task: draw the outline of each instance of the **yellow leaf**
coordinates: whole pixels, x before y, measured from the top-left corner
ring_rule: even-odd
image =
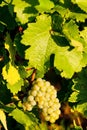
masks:
[[[13,66],[10,64],[9,63],[9,68],[7,70],[7,65],[3,68],[2,73],[3,76],[6,81],[7,79],[7,81],[10,85],[14,85],[17,81],[18,82],[19,79],[20,81],[20,76],[17,69]]]

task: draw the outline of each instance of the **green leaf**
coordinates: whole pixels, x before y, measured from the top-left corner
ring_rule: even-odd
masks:
[[[69,100],[69,102],[75,103],[78,102],[78,96],[79,92],[77,91],[75,92],[74,92],[70,95]]]
[[[37,14],[37,10],[33,7],[35,6],[33,6],[27,2],[23,0],[13,0],[12,3],[14,6],[14,13],[15,11],[17,16],[16,19],[23,24],[27,23],[30,17],[32,17],[36,15]]]
[[[66,48],[61,47],[63,48],[58,48],[57,52],[55,56],[54,66],[61,71],[61,73],[62,77],[71,78],[73,76],[74,72],[78,72],[81,71],[82,66],[80,65],[81,63],[82,56],[80,52],[79,52],[75,49],[71,50],[73,51],[68,51],[68,50],[67,46]]]
[[[19,66],[19,73],[21,77],[21,78],[25,79],[26,78],[28,74],[26,70],[24,70],[26,69],[22,67],[24,66]]]
[[[17,91],[21,91],[21,86],[25,85],[24,84],[23,79],[19,79],[21,80],[17,80],[19,81],[14,84],[7,83],[7,88],[10,89],[11,93],[15,94],[19,92]]]
[[[81,38],[79,32],[80,34],[78,27],[74,21],[72,20],[71,20],[63,26],[63,31],[66,37],[71,41],[70,44],[71,45],[77,48],[79,52],[80,50],[82,52],[84,48],[84,45],[87,43]]]
[[[79,22],[85,22],[86,18],[87,18],[87,14],[86,13],[74,12],[70,12],[70,18],[72,19],[76,19],[77,22],[81,21]]]
[[[15,1],[17,0],[13,0],[12,4],[14,5],[14,11],[18,14],[16,14],[18,19],[21,23],[25,23],[28,22],[28,14],[22,12],[24,11],[24,10],[29,4],[24,1],[20,0]]]
[[[84,39],[85,43],[84,48],[85,53],[87,53],[87,27],[84,27],[84,30],[80,31],[80,36]]]
[[[75,109],[76,110],[81,113],[87,118],[87,102],[82,103],[84,102],[80,102]],[[86,92],[87,92],[87,91],[86,90]],[[86,93],[85,92],[85,94],[86,94]],[[87,101],[87,100],[86,99],[86,101]]]
[[[43,0],[45,1],[39,0],[37,1],[39,1],[39,5],[35,6],[38,11],[41,12],[47,12],[51,11],[51,10],[54,6],[53,2],[49,0]]]
[[[18,91],[22,90],[21,89],[22,84],[23,86],[23,80],[20,76],[18,69],[10,63],[7,64],[3,67],[2,72],[3,77],[7,82],[7,88],[11,90],[10,91],[14,94],[19,92]]]
[[[75,20],[75,18],[77,22],[81,21],[79,22],[85,22],[86,17],[87,19],[87,15],[84,11],[83,13],[79,8],[78,10],[76,6],[71,4],[72,5],[71,9],[70,6],[65,7],[67,6],[63,4],[59,4],[55,6],[53,10],[53,11],[57,11],[63,18],[64,21],[65,19],[64,23],[67,19],[70,19]]]
[[[23,111],[18,109],[17,107],[16,109],[11,112],[10,115],[13,116],[14,119],[19,123],[23,125],[27,128],[34,124],[34,122],[32,120],[32,115],[29,115],[24,112]]]
[[[79,126],[75,125],[75,127],[71,129],[74,130],[83,130],[81,126]]]
[[[83,69],[79,74],[78,72],[77,79],[76,77],[73,81],[74,85],[72,87],[73,92],[70,96],[69,101],[72,102],[76,102],[77,104],[75,107],[76,110],[80,112],[85,116],[87,117],[87,69]]]
[[[86,12],[87,12],[87,6],[86,6],[87,4],[87,0],[73,0],[71,1],[77,4],[78,4],[79,7]]]
[[[0,109],[1,107],[4,111],[4,112],[8,113],[12,112],[15,108],[15,105],[14,104],[10,104],[10,103],[6,105],[4,105],[1,101],[0,104]]]
[[[22,37],[22,41],[20,41],[26,45],[30,45],[30,48],[25,51],[25,58],[28,59],[29,59],[29,65],[30,67],[34,67],[38,69],[38,70],[42,72],[42,76],[44,72],[45,67],[44,69],[44,67],[45,57],[47,49],[49,39],[50,35],[49,30],[50,32],[51,26],[51,18],[45,15],[42,15],[37,17],[37,22],[35,23],[28,24],[28,28],[24,31],[24,35]]]
[[[77,48],[70,51],[69,50],[69,46],[66,46],[67,45],[67,41],[68,40],[64,39],[64,36],[60,36],[60,34],[51,36],[50,32],[51,28],[51,20],[50,16],[48,16],[44,14],[37,17],[37,19],[36,23],[30,23],[28,24],[28,28],[24,31],[24,35],[22,37],[22,41],[20,41],[26,45],[30,45],[30,48],[26,50],[25,55],[26,59],[29,59],[29,67],[34,67],[38,70],[38,74],[40,71],[40,76],[44,76],[43,75],[50,66],[50,58],[51,54],[55,54],[54,62],[54,66],[63,73],[60,74],[64,77],[71,78],[75,71],[76,72],[77,72],[81,70],[82,66],[81,67],[82,54]],[[74,36],[79,33],[77,31],[75,35],[74,32],[72,34],[70,33],[74,38]],[[66,45],[64,46],[66,47],[62,47],[62,45]],[[73,30],[72,28],[72,31],[70,30],[72,33]],[[75,30],[77,27],[76,25]]]
[[[8,130],[7,126],[5,112],[4,114],[3,110],[0,109],[0,120],[3,125],[5,130]]]
[[[79,36],[79,31],[78,27],[74,21],[72,20],[68,21],[70,22],[65,23],[65,25],[63,27],[63,31],[66,36],[70,39],[73,38],[73,39],[77,39]]]
[[[65,17],[68,18],[69,16],[70,11],[68,7],[67,9],[64,5],[65,4],[59,4],[54,7],[53,11],[57,11],[64,19]]]

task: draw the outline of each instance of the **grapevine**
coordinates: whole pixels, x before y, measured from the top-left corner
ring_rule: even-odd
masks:
[[[50,130],[58,129],[65,130],[86,130],[87,128],[87,64],[87,0],[0,0],[0,130]]]

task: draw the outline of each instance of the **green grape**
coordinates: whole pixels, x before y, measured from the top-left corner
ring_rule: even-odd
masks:
[[[45,93],[45,96],[46,100],[50,101],[48,100],[50,100],[50,96],[49,93]]]
[[[50,120],[48,120],[52,123],[54,123],[55,122],[55,118],[52,117],[54,116],[50,116]]]
[[[50,120],[50,116],[48,114],[45,118],[46,121],[49,121]]]
[[[31,111],[32,109],[32,105],[27,102],[24,102],[23,105],[23,109],[26,110]]]
[[[36,104],[36,101],[34,100],[29,103],[33,106],[37,105]]]
[[[38,92],[40,88],[39,86],[35,84],[32,89],[32,91],[35,90]]]
[[[37,91],[36,90],[32,90],[34,91],[31,91],[31,95],[35,97],[37,95]]]
[[[34,99],[35,98],[31,95],[29,96],[28,96],[27,100],[32,102]]]
[[[54,87],[54,86],[50,84],[51,83],[47,81],[40,78],[39,78],[33,82],[31,90],[29,91],[27,96],[28,97],[24,98],[23,103],[24,101],[23,106],[25,111],[26,110],[31,111],[34,106],[37,105],[39,109],[41,109],[45,120],[50,122],[53,123],[59,118],[60,112],[60,106],[61,106],[59,102],[59,99],[57,97],[57,92]]]
[[[48,114],[50,114],[54,111],[52,107],[49,107],[47,111]]]

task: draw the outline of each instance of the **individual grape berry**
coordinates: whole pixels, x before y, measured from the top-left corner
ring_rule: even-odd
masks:
[[[27,102],[24,102],[23,105],[23,109],[26,110],[31,111],[32,109],[32,105]]]
[[[34,99],[35,98],[31,95],[29,96],[28,96],[27,100],[32,102]]]

